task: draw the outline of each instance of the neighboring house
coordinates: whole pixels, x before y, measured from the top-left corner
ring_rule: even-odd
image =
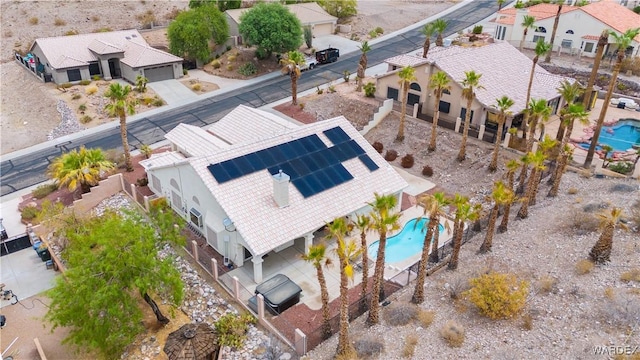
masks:
[[[314,232],[322,228],[335,218],[369,212],[368,203],[374,200],[374,193],[400,195],[407,184],[399,175],[344,117],[298,126],[271,114],[244,106],[240,106],[206,130],[191,125],[181,124],[166,135],[174,151],[157,154],[141,162],[148,175],[150,189],[157,195],[166,197],[175,211],[187,220],[190,225],[204,235],[208,244],[223,256],[225,264],[232,263],[236,266],[244,266],[250,259],[255,283],[261,283],[263,258],[271,252],[280,252],[297,243],[307,250],[313,243]]]
[[[303,27],[310,26],[314,37],[333,34],[335,31],[337,23],[337,18],[329,14],[314,1],[309,3],[302,3],[285,5],[299,20]],[[240,37],[239,30],[240,16],[250,8],[243,9],[234,9],[225,11],[229,28],[229,34],[233,37]]]
[[[384,60],[388,65],[388,72],[377,78],[376,89],[376,96],[398,100],[400,95],[398,71],[405,66],[414,66],[417,80],[410,85],[407,101],[408,105],[419,104],[420,112],[431,117],[434,112],[434,101],[433,90],[429,88],[429,79],[435,72],[444,71],[450,79],[451,90],[444,93],[439,105],[440,119],[451,124],[458,118],[464,120],[466,112],[466,101],[462,97],[462,81],[465,77],[465,71],[474,71],[482,75],[479,83],[483,88],[475,89],[476,97],[472,104],[471,123],[476,130],[485,125],[488,131],[497,129],[497,118],[499,111],[495,108],[497,99],[506,94],[516,102],[510,109],[513,115],[507,119],[505,130],[512,126],[519,126],[523,118],[522,112],[526,107],[526,93],[533,61],[506,42],[496,43],[455,45],[431,48],[426,59],[418,55],[400,55]],[[558,111],[560,104],[560,97],[556,90],[564,79],[573,80],[552,74],[537,65],[531,92],[531,99],[546,99],[554,114]]]
[[[141,75],[145,77],[151,82],[183,77],[182,58],[173,55],[149,46],[139,32],[135,29],[100,33],[94,33],[36,39],[25,58],[16,53],[16,59],[45,81],[52,81],[58,84],[69,82],[73,83],[83,80],[90,80],[93,76],[97,75],[107,80],[114,78],[122,78],[134,84],[137,76]]]
[[[591,57],[595,56],[598,38],[604,29],[612,30],[620,34],[629,29],[640,27],[640,15],[614,1],[603,0],[580,7],[565,5],[562,8],[555,39],[553,46],[554,52],[560,49],[564,52]],[[522,22],[525,15],[536,17],[535,28],[528,31],[524,46],[528,48],[533,48],[538,40],[550,41],[558,5],[543,3],[522,9],[509,8],[499,11],[497,17],[493,22],[497,24],[494,36],[497,40],[505,40],[518,47],[523,34]],[[640,56],[640,35],[635,38],[627,52],[630,55]],[[605,50],[605,54],[613,54],[617,51],[612,37],[609,37],[609,44]]]

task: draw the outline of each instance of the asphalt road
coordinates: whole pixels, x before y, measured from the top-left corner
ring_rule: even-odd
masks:
[[[262,106],[290,96],[290,81],[288,77],[279,77],[223,94],[164,112],[143,118],[128,124],[128,134],[130,146],[137,147],[143,144],[152,144],[164,139],[164,135],[180,123],[202,126],[214,123],[240,104],[256,107]],[[83,145],[88,148],[97,147],[108,149],[122,146],[118,127],[95,134],[82,136],[71,141],[1,162],[0,167],[1,196],[29,187],[48,179],[45,172],[52,160],[63,152]],[[342,77],[343,71],[348,70],[352,74],[356,72],[360,54],[356,52],[342,56],[336,63],[322,65],[315,69],[305,72],[305,76],[298,81],[298,91],[301,92]],[[367,55],[369,66],[377,65],[387,58],[421,48],[425,38],[417,28],[376,44]],[[476,23],[497,11],[497,4],[495,0],[477,0],[442,17],[449,22],[446,35],[455,33]]]

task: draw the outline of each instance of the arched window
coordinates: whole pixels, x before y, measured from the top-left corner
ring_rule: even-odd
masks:
[[[572,30],[568,30],[567,29],[566,34],[574,34],[574,31]]]
[[[170,185],[175,188],[175,189],[180,190],[180,188],[178,184],[175,180],[176,179],[171,179],[170,181]]]
[[[199,199],[195,196],[193,196],[192,199],[193,202],[199,205],[200,205]]]
[[[539,26],[541,27],[537,27],[536,30],[536,32],[542,33],[546,33],[546,31],[547,33],[546,28]]]
[[[419,84],[414,82],[410,84],[410,89],[412,90],[421,91],[421,88]]]

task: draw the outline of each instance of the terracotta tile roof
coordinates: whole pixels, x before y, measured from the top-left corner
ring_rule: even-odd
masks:
[[[599,40],[599,35],[585,35],[581,37],[582,39],[591,40],[597,40],[595,41]]]
[[[553,17],[555,17],[557,13],[558,5],[552,4],[543,3],[526,8],[527,15],[532,16],[537,20],[541,20]],[[516,16],[517,9],[512,7],[500,10],[498,13],[498,17],[493,22],[506,25],[514,25]],[[578,7],[567,5],[563,5],[561,12],[563,14],[578,9]]]
[[[283,134],[248,144],[237,146],[205,156],[193,157],[187,160],[225,212],[234,222],[238,231],[253,254],[261,255],[291,240],[318,229],[336,217],[343,216],[363,208],[367,202],[373,201],[375,192],[387,194],[398,192],[407,186],[406,182],[377,152],[344,117],[339,117],[298,127]],[[273,198],[273,179],[267,170],[253,173],[219,185],[208,169],[207,166],[316,133],[330,147],[332,142],[321,132],[336,126],[340,127],[365,150],[368,155],[380,168],[372,172],[356,158],[343,162],[344,167],[352,174],[354,178],[342,184],[309,197],[305,199],[293,185],[289,185],[289,207],[279,208]]]
[[[233,110],[218,121],[207,128],[208,131],[229,144],[237,144],[256,141],[263,138],[270,137],[281,134],[284,132],[297,127],[297,125],[269,112],[241,105]]]
[[[202,128],[195,126],[181,123],[165,135],[165,138],[177,146],[179,150],[186,153],[186,155],[191,156],[205,155],[223,149],[228,148],[230,144],[216,137]]]
[[[640,27],[640,14],[636,14],[631,10],[613,1],[602,0],[604,1],[593,2],[580,8],[581,10],[597,19],[618,32],[623,33],[627,30]],[[634,40],[640,42],[640,34]]]

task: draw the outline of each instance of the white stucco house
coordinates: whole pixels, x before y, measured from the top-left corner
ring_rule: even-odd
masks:
[[[590,57],[594,57],[598,39],[603,30],[607,29],[620,34],[629,29],[640,27],[640,16],[616,1],[602,0],[581,7],[565,5],[562,8],[555,39],[553,46],[553,50]],[[538,40],[550,41],[558,5],[541,3],[524,9],[508,8],[499,11],[494,22],[496,26],[494,35],[495,39],[507,41],[513,45],[518,46],[523,36],[524,30],[521,25],[525,15],[533,16],[536,20],[535,24],[536,28],[529,30],[524,44],[524,48],[533,48]],[[627,51],[628,55],[640,56],[640,36],[637,36]],[[610,36],[609,44],[605,50],[605,54],[612,54],[616,52],[614,39]]]
[[[372,147],[343,116],[306,125],[297,125],[269,113],[244,106],[240,106],[207,129],[181,124],[165,136],[171,143],[172,151],[157,154],[141,162],[148,175],[150,189],[157,195],[166,197],[174,210],[188,221],[225,260],[239,267],[248,261],[252,262],[254,282],[261,283],[263,257],[272,252],[279,252],[293,245],[295,239],[304,239],[305,251],[312,245],[313,234],[337,217],[349,217],[369,211],[368,203],[374,200],[374,193],[400,196],[407,183]]]
[[[455,122],[457,118],[464,119],[466,114],[466,101],[462,97],[462,81],[465,77],[465,71],[474,71],[482,75],[480,81],[481,88],[475,90],[476,96],[471,108],[471,124],[477,129],[484,125],[488,130],[497,129],[497,117],[499,112],[496,107],[496,99],[506,95],[514,100],[514,104],[511,108],[512,115],[507,119],[505,130],[512,126],[519,126],[523,117],[522,113],[526,106],[526,94],[533,61],[507,42],[463,43],[431,48],[426,59],[421,57],[422,53],[400,55],[384,60],[388,65],[388,72],[376,78],[376,97],[397,99],[401,96],[398,73],[405,66],[415,67],[416,81],[410,85],[407,101],[409,107],[418,104],[421,113],[432,117],[435,111],[433,91],[429,84],[431,76],[441,70],[449,76],[451,90],[444,92],[439,104],[440,120]],[[563,80],[576,81],[572,79],[552,74],[536,64],[531,93],[531,99],[545,99],[555,114],[563,104],[557,90]]]
[[[173,55],[149,46],[137,29],[129,30],[62,36],[36,39],[26,56],[16,55],[16,60],[45,81],[52,81],[57,84],[69,82],[76,83],[82,80],[91,80],[93,76],[97,75],[107,80],[114,78],[122,78],[134,84],[137,76],[141,75],[145,77],[151,82],[170,79],[175,79],[183,77],[182,58]]]

